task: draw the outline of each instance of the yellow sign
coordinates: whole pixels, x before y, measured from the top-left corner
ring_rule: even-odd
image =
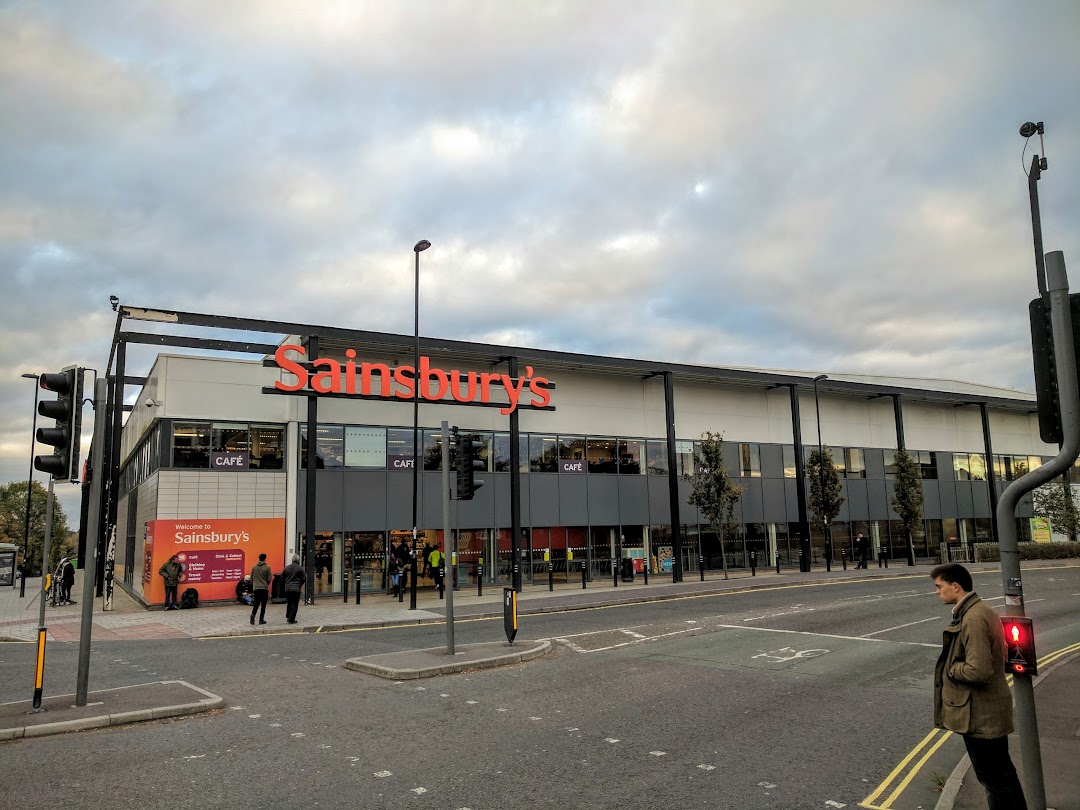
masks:
[[[1037,543],[1052,543],[1052,534],[1050,520],[1047,518],[1034,517],[1029,519],[1030,530],[1033,541]]]

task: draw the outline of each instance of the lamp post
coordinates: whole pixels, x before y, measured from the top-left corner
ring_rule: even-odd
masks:
[[[420,253],[430,247],[431,243],[426,240],[421,240],[414,245],[415,264],[414,287],[414,371],[413,424],[412,527],[412,540],[410,572],[410,610],[415,610],[417,606],[417,555],[418,523],[417,519],[419,446],[418,433],[419,377],[420,346],[419,341],[419,279]],[[447,437],[443,436],[443,442],[447,442]]]
[[[32,482],[34,469],[33,462],[36,434],[36,423],[39,388],[38,384],[39,374],[23,373],[21,377],[35,380],[34,393],[35,391],[31,438],[30,471],[28,478],[28,484],[26,505],[22,575],[20,585],[20,599],[25,597],[26,568],[28,557],[28,543],[30,526],[32,491]],[[42,565],[43,576],[45,562],[43,558]]]
[[[820,374],[813,378],[814,389],[819,457],[819,516],[822,520],[823,528],[825,532],[825,548],[826,570],[831,572],[831,526],[826,523],[824,511],[825,494],[824,489],[825,478],[824,476],[823,453],[818,386],[819,381],[828,379],[828,375]]]

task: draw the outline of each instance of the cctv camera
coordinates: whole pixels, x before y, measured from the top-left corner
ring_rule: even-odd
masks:
[[[145,403],[146,407],[150,408],[155,406],[153,405],[155,404],[153,400],[147,400]]]
[[[1029,138],[1037,133],[1037,127],[1035,123],[1028,121],[1023,124],[1020,128],[1019,133],[1023,138]]]

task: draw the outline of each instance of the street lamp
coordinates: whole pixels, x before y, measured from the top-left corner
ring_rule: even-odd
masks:
[[[415,263],[414,288],[414,367],[413,430],[412,523],[412,541],[410,579],[410,610],[415,610],[417,606],[417,546],[418,534],[417,523],[418,475],[419,448],[418,435],[419,375],[420,349],[419,345],[419,279],[420,253],[430,247],[431,243],[426,240],[421,240],[414,245]],[[444,435],[443,440],[445,449],[447,439]]]
[[[824,462],[823,453],[818,386],[819,381],[828,379],[827,374],[820,374],[813,378],[817,427],[817,432],[819,456],[819,508],[825,534],[825,546],[826,570],[831,572],[831,526],[826,523],[824,513],[825,489]]]
[[[20,598],[25,597],[26,570],[28,558],[28,543],[30,526],[33,471],[34,473],[33,461],[36,433],[36,423],[39,388],[38,382],[39,378],[38,374],[23,373],[21,377],[35,380],[35,393],[31,436],[30,469],[28,480],[26,507],[22,575],[20,585]],[[42,560],[42,572],[44,576],[45,561]]]

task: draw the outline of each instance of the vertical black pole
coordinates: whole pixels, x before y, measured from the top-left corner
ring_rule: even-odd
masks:
[[[410,610],[415,610],[417,606],[417,567],[418,523],[417,519],[418,503],[418,478],[421,453],[418,441],[418,411],[420,384],[419,366],[420,356],[419,327],[419,258],[420,250],[414,248],[415,262],[414,291],[414,365],[413,428],[412,491],[412,536],[409,571],[411,575],[410,590]],[[448,446],[449,437],[442,436],[444,448]]]
[[[669,370],[663,371],[667,449],[669,504],[671,518],[671,533],[673,560],[672,571],[673,582],[679,582],[683,580],[680,511],[680,501],[678,487],[678,474],[675,441],[675,414],[673,380],[673,373]]]
[[[305,530],[304,551],[306,580],[305,589],[305,604],[314,604],[314,541],[316,530],[316,490],[317,472],[318,398],[313,392],[307,396],[307,433],[305,495]],[[307,355],[310,362],[318,358],[319,345],[318,336],[310,335],[307,339]]]
[[[984,401],[979,405],[983,436],[986,465],[986,476],[991,504],[991,538],[994,542],[998,542],[998,530],[996,512],[998,500],[998,495],[994,472],[994,460],[987,405]],[[974,538],[969,541],[969,549],[974,545]],[[970,562],[975,561],[972,553]]]
[[[104,584],[104,567],[109,538],[114,532],[117,525],[117,516],[119,495],[121,450],[126,367],[126,340],[120,337],[117,343],[115,372],[113,391],[113,410],[108,442],[110,449],[108,465],[109,473],[109,493],[107,503],[108,509],[104,524],[104,529],[97,538],[95,581],[96,585],[96,596],[102,596]]]
[[[807,502],[805,459],[805,452],[802,439],[800,406],[798,386],[794,384],[787,384],[790,394],[790,403],[792,418],[794,452],[795,456],[797,497],[800,540],[800,571],[807,573],[810,569],[810,531]]]
[[[518,410],[514,408],[509,417],[510,439],[510,479],[511,547],[512,561],[511,570],[513,579],[511,584],[515,591],[520,593],[522,589],[522,580],[520,566],[522,528],[521,524],[520,497],[521,480],[520,475],[520,435]],[[516,379],[518,375],[518,360],[515,355],[508,359],[510,377]]]
[[[894,409],[894,418],[896,429],[896,438],[898,450],[906,450],[901,399],[900,395],[892,393],[891,397],[893,401]],[[911,530],[905,530],[907,550],[907,562],[909,566],[915,566],[915,555],[913,537]]]
[[[22,573],[20,584],[20,598],[25,598],[25,586],[32,501],[32,488],[34,468],[33,464],[36,436],[36,421],[40,386],[39,378],[35,378],[34,387],[34,402],[31,437],[30,470],[28,478],[26,505]],[[47,563],[43,555],[42,576],[44,577]]]

